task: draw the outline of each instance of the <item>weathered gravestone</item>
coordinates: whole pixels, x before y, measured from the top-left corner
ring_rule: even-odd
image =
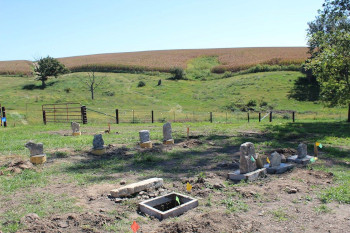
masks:
[[[272,174],[280,174],[292,169],[294,166],[294,165],[280,162],[282,161],[282,155],[275,151],[275,152],[270,155],[269,158],[270,163],[265,165],[265,168],[267,168],[267,173]]]
[[[166,145],[170,144],[174,144],[174,139],[172,137],[172,132],[171,123],[168,122],[163,125],[163,144],[167,144]]]
[[[257,168],[256,160],[258,159],[258,155],[255,153],[255,149],[253,143],[249,142],[246,142],[240,146],[240,169],[235,171],[228,174],[228,178],[232,180],[239,181],[244,179],[245,180],[254,180],[260,177],[264,177],[266,174],[266,168],[262,168],[258,169]]]
[[[297,152],[299,154],[291,156],[287,158],[287,162],[292,162],[300,164],[308,164],[312,158],[315,158],[312,156],[307,155],[307,145],[303,143],[301,143],[298,145]]]
[[[140,144],[141,148],[152,148],[152,142],[150,140],[150,134],[149,130],[141,130],[140,132],[139,130]]]
[[[77,136],[81,135],[80,128],[80,124],[75,122],[71,122],[72,134],[73,136]]]
[[[104,145],[104,141],[102,137],[102,134],[96,134],[98,135],[94,135],[93,144],[92,153],[96,155],[103,155],[106,151],[106,149]]]
[[[44,153],[43,148],[43,144],[41,143],[35,143],[31,141],[27,142],[24,146],[30,150],[30,162],[34,164],[41,164],[46,162],[46,156]]]

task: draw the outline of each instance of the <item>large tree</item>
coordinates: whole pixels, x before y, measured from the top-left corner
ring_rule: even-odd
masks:
[[[311,58],[307,61],[307,68],[312,70],[313,74],[316,76],[321,88],[321,98],[328,106],[335,106],[348,105],[349,109],[348,116],[348,122],[350,122],[350,82],[349,78],[350,58],[350,4],[349,0],[325,0],[323,6],[315,20],[309,23],[308,36],[308,42],[310,49]]]
[[[59,75],[64,74],[69,72],[67,68],[61,63],[57,60],[49,56],[45,57],[47,58],[42,58],[38,60],[35,64],[34,70],[37,76],[38,76],[38,80],[42,81],[42,88],[46,88],[46,82],[50,76],[53,77],[57,78]]]

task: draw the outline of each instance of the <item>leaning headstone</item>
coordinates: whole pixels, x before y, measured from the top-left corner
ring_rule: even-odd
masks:
[[[250,181],[255,180],[260,177],[265,177],[266,173],[266,168],[263,168],[257,169],[257,162],[258,156],[259,155],[255,154],[255,149],[253,143],[249,142],[246,142],[240,146],[240,169],[235,171],[228,174],[228,178],[235,181],[246,180]]]
[[[163,125],[163,144],[167,144],[166,145],[170,144],[174,144],[174,139],[172,137],[172,132],[171,123],[168,122]]]
[[[270,160],[270,162],[269,166],[272,167],[276,167],[280,166],[281,162],[281,155],[275,151],[276,152],[272,153],[269,160]]]
[[[30,162],[34,164],[41,164],[46,162],[46,154],[44,154],[43,149],[43,144],[41,143],[35,143],[31,141],[27,142],[24,146],[30,150]]]
[[[106,149],[104,145],[104,141],[102,137],[102,134],[96,134],[98,135],[94,135],[93,144],[92,153],[96,155],[103,155],[106,151]]]
[[[141,148],[152,148],[152,142],[150,140],[150,132],[147,130],[141,130],[140,132],[139,130],[140,144]]]
[[[298,146],[297,151],[297,155],[294,155],[287,158],[287,162],[292,162],[305,165],[306,164],[308,164],[312,158],[315,158],[312,156],[307,155],[307,145],[303,143],[300,143]]]
[[[74,136],[79,136],[81,135],[80,128],[80,124],[75,122],[71,122],[72,134]]]

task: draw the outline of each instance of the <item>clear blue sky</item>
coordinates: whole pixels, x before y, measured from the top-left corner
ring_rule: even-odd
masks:
[[[306,46],[306,36],[307,22],[313,21],[324,0],[188,0],[58,0],[0,0],[0,60],[32,60],[45,56],[61,57],[105,53],[153,50],[201,48],[291,46]]]

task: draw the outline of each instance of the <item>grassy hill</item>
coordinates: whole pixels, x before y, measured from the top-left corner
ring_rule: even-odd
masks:
[[[198,49],[176,50],[149,51],[137,52],[101,54],[59,58],[60,61],[73,71],[83,70],[84,66],[93,64],[100,66],[102,70],[112,71],[133,70],[169,71],[173,67],[178,67],[187,68],[188,62],[192,59],[205,56],[216,57],[218,62],[211,70],[217,73],[221,73],[227,71],[235,71],[242,70],[255,65],[267,63],[270,64],[301,64],[308,56],[306,47],[263,47],[259,48],[233,48],[211,49]],[[30,61],[0,61],[0,74],[30,74],[32,71]]]

